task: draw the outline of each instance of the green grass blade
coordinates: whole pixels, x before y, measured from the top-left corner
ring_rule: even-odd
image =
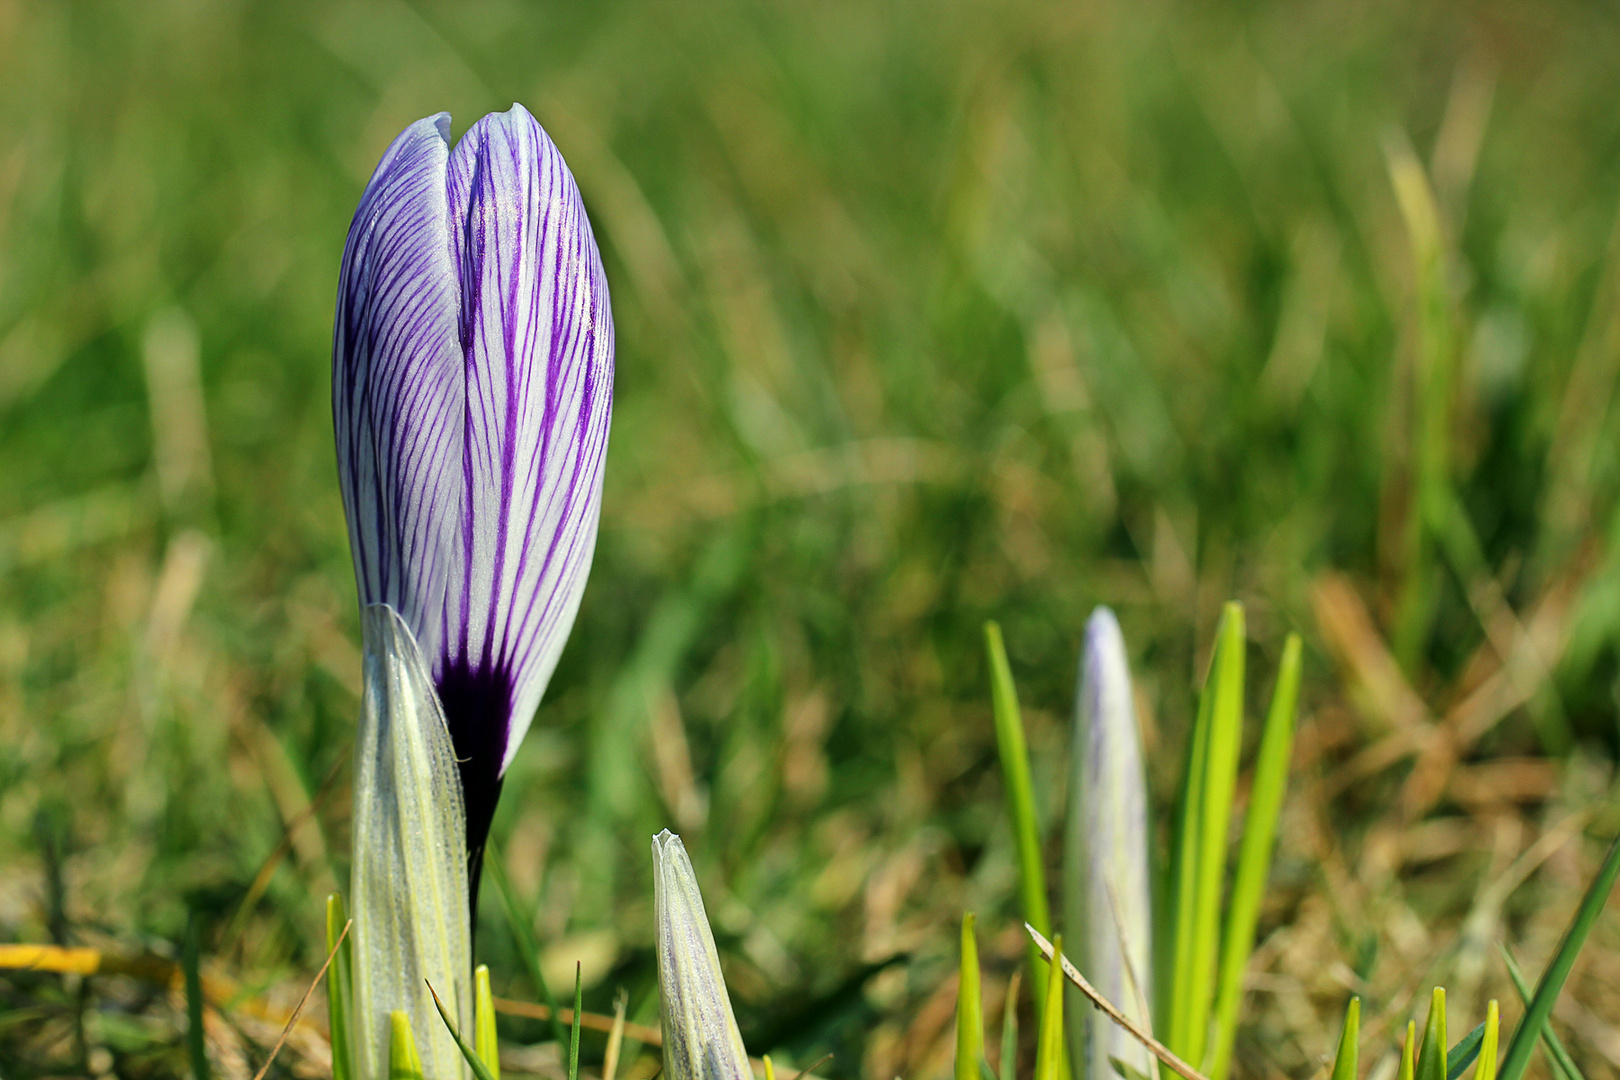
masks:
[[[1330,1080],[1357,1080],[1360,1007],[1360,997],[1352,997],[1347,1006],[1342,1032],[1333,1063]]]
[[[1020,973],[1015,970],[1009,978],[1003,1012],[1000,1052],[1000,1080],[1015,1080],[1019,1026],[1017,1014],[1017,1003],[1020,980]]]
[[[988,621],[985,628],[995,728],[1009,811],[1018,854],[1022,910],[1025,920],[1049,938],[1051,925],[1028,757],[1019,707],[999,625]],[[1043,988],[1048,980],[1048,964],[1032,944],[1029,951],[1033,986]],[[1044,999],[1038,991],[1035,995],[1038,1017],[1044,1014]]]
[[[485,847],[485,874],[495,887],[507,924],[527,974],[549,1010],[552,1035],[560,1047],[567,1045],[567,1033],[560,1020],[560,1011],[543,975],[538,949],[528,922],[523,916],[515,891],[505,870],[503,855],[492,840]]]
[[[1171,957],[1168,976],[1159,983],[1164,987],[1162,1010],[1166,1018],[1165,1042],[1180,1055],[1186,1050],[1187,999],[1190,992],[1190,954],[1193,942],[1198,856],[1198,823],[1206,765],[1208,737],[1214,695],[1208,691],[1215,669],[1214,658],[1200,698],[1181,782],[1173,841],[1171,923]]]
[[[498,1080],[498,1073],[492,1071],[480,1051],[467,1043],[449,1014],[442,1000],[429,983],[429,990],[436,1009],[444,1025],[464,1059],[473,1072],[476,1080]],[[487,983],[487,969],[481,966],[480,970],[484,971]],[[409,1034],[408,1022],[404,1027],[405,1033]],[[393,1015],[403,1018],[402,1014],[397,1013]],[[420,1073],[420,1063],[417,1068]]]
[[[1479,1055],[1486,1031],[1486,1023],[1482,1022],[1456,1043],[1446,1055],[1446,1080],[1458,1080]]]
[[[1407,1027],[1405,1040],[1402,1046],[1397,1076],[1397,1080],[1414,1080],[1415,1071],[1414,1058],[1416,1047],[1416,1030],[1415,1021],[1409,1020]]]
[[[578,1066],[582,1008],[582,963],[576,960],[576,974],[572,1023],[570,1032],[567,1080],[578,1080]]]
[[[1225,877],[1226,851],[1242,731],[1244,664],[1244,612],[1240,603],[1226,603],[1200,705],[1186,785],[1177,883],[1171,1029],[1170,1048],[1189,1062],[1204,1058],[1212,1006],[1219,942],[1221,895]]]
[[[955,1080],[979,1080],[981,1060],[983,1056],[983,1028],[980,973],[974,929],[975,918],[971,911],[963,915],[961,934],[960,972],[956,1018],[956,1047]]]
[[[395,1010],[390,1013],[390,1033],[388,1074],[389,1080],[424,1080],[422,1064],[411,1029],[409,1018],[403,1010]],[[441,1016],[445,1015],[440,1005]],[[447,1015],[444,1020],[449,1023]]]
[[[1499,1005],[1496,999],[1490,999],[1487,1008],[1487,1018],[1484,1024],[1484,1033],[1479,1058],[1479,1064],[1474,1075],[1474,1080],[1495,1080],[1497,1072],[1499,1025]]]
[[[487,1068],[493,1080],[500,1080],[497,1028],[488,966],[481,964],[475,969],[474,1015],[475,1019],[475,1049],[478,1056]]]
[[[1217,994],[1215,1044],[1210,1071],[1211,1080],[1227,1080],[1235,1040],[1238,1014],[1242,998],[1244,972],[1250,955],[1270,867],[1276,828],[1287,785],[1299,690],[1302,648],[1298,634],[1288,635],[1262,736],[1223,938]]]
[[[182,948],[182,964],[187,1016],[187,1048],[194,1080],[209,1080],[210,1072],[206,1051],[204,1024],[204,1002],[200,974],[200,946],[196,915],[194,913],[188,917]]]
[[[1443,987],[1435,987],[1432,993],[1430,1008],[1416,1062],[1415,1080],[1446,1080],[1446,1050],[1447,1042],[1445,992]]]
[[[1554,1072],[1558,1074],[1558,1080],[1586,1080],[1550,1023],[1543,1025],[1542,1036],[1546,1050]],[[1500,950],[1510,977],[1523,1004],[1528,1006],[1531,996],[1531,991],[1519,967],[1506,946],[1502,946]]]
[[[1045,1005],[1040,1023],[1037,1047],[1037,1055],[1033,1080],[1068,1080],[1063,1071],[1063,1054],[1064,1038],[1063,1011],[1064,977],[1059,963],[1048,964],[1050,972],[1045,990]],[[1058,935],[1053,938],[1054,955],[1062,957],[1062,936]]]
[[[327,980],[327,992],[333,1080],[350,1080],[353,1073],[350,1024],[351,962],[350,946],[346,937],[339,941],[346,919],[342,896],[334,892],[328,896],[326,906],[326,940],[329,954],[336,948]]]
[[[1499,1073],[1500,1080],[1520,1080],[1535,1046],[1550,1016],[1553,1005],[1587,936],[1603,909],[1620,868],[1620,835],[1611,845],[1602,865],[1583,898],[1552,960],[1545,970],[1534,994],[1512,1037]]]

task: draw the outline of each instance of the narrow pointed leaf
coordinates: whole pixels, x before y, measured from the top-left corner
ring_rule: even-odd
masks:
[[[490,1075],[490,1080],[500,1080],[498,1038],[488,965],[480,964],[475,970],[474,1014],[475,1018],[475,1048],[478,1056]]]
[[[582,964],[577,960],[572,1024],[570,1034],[567,1080],[577,1080],[582,1010]]]
[[[1226,1080],[1231,1064],[1246,966],[1252,951],[1262,901],[1270,869],[1277,824],[1287,786],[1299,688],[1302,646],[1298,634],[1290,634],[1285,645],[1259,749],[1222,943],[1216,1010],[1216,1040],[1210,1074],[1212,1080]]]
[[[487,1064],[479,1050],[466,1042],[456,1025],[449,1015],[443,1001],[429,984],[429,991],[439,1017],[446,1031],[453,1041],[462,1057],[473,1073],[476,1080],[498,1080],[498,1074]]]
[[[1241,603],[1227,602],[1217,632],[1217,643],[1201,699],[1187,783],[1178,871],[1173,1008],[1171,1049],[1190,1062],[1204,1057],[1212,1008],[1219,941],[1221,894],[1225,876],[1226,851],[1241,743],[1245,654],[1244,612]]]
[[[1479,1057],[1479,1063],[1474,1075],[1474,1080],[1495,1080],[1498,1062],[1499,1016],[1499,1002],[1492,998],[1487,1004],[1487,1018],[1484,1024],[1484,1032]]]
[[[1063,1006],[1064,978],[1060,966],[1054,963],[1048,965],[1050,972],[1045,990],[1045,1005],[1040,1023],[1035,1070],[1033,1080],[1061,1080],[1063,1060]],[[1053,939],[1054,954],[1062,956],[1062,938],[1060,934]]]
[[[1562,1041],[1550,1023],[1545,1023],[1542,1030],[1542,1036],[1550,1063],[1559,1080],[1584,1080],[1584,1077],[1563,1045]],[[1531,991],[1521,971],[1505,944],[1500,950],[1508,972],[1522,1003],[1528,1007],[1531,996]]]
[[[1331,1073],[1331,1080],[1357,1080],[1358,1070],[1360,997],[1352,997],[1347,1007],[1344,1022]]]
[[[1415,1060],[1417,1035],[1415,1021],[1408,1020],[1405,1040],[1402,1045],[1397,1076],[1397,1080],[1415,1080]]]
[[[388,1080],[424,1080],[423,1066],[413,1036],[410,1020],[405,1012],[397,1010],[390,1013],[387,1018],[389,1035],[388,1052]]]
[[[960,969],[956,1021],[956,1043],[955,1080],[978,1080],[980,1062],[983,1055],[983,1028],[980,973],[974,930],[974,914],[969,912],[962,917]]]
[[[326,939],[329,954],[336,948],[327,978],[327,991],[329,1018],[329,1035],[332,1059],[333,1080],[351,1080],[353,1067],[350,1027],[350,997],[352,985],[351,941],[341,933],[347,920],[341,896],[335,892],[328,895],[326,907]]]
[[[1487,1026],[1483,1021],[1461,1039],[1448,1051],[1446,1059],[1446,1080],[1458,1080],[1475,1061],[1480,1053]]]
[[[1415,1080],[1446,1080],[1446,1047],[1447,1041],[1445,992],[1442,987],[1435,987],[1431,996],[1431,1004],[1415,1066]]]
[[[1535,1046],[1550,1017],[1553,1006],[1591,928],[1603,910],[1620,869],[1620,836],[1617,836],[1581,902],[1511,1039],[1499,1072],[1500,1080],[1520,1080]]]
[[[1050,917],[1032,783],[1021,716],[999,625],[989,621],[984,628],[991,683],[994,723],[1008,807],[1018,857],[1021,906],[1026,920],[1044,935],[1050,935]],[[1044,1011],[1044,1000],[1040,990],[1047,982],[1048,966],[1032,946],[1029,955],[1038,1016]]]
[[[455,1018],[471,1018],[471,971],[465,831],[455,754],[424,659],[409,629],[391,608],[375,604],[363,612],[364,687],[355,761],[356,778],[353,823],[353,1033],[358,1078],[380,1076],[391,1044],[391,1012],[400,1011],[407,1017],[424,1068],[434,1080],[460,1076],[460,1052],[437,1018],[426,983],[442,988]]]

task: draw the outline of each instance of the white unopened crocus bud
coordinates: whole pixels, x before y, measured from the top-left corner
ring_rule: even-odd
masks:
[[[724,983],[718,956],[693,869],[680,838],[666,830],[653,838],[658,973],[662,998],[661,1019],[665,1076],[670,1080],[752,1080],[753,1074],[734,1016]]]
[[[1105,997],[1145,1028],[1149,1026],[1152,956],[1147,810],[1142,757],[1124,641],[1113,612],[1100,606],[1087,623],[1074,726],[1064,865],[1064,927],[1074,963]],[[1110,1060],[1114,1057],[1145,1075],[1153,1075],[1146,1048],[1092,1007],[1072,985],[1069,989],[1070,1038],[1077,1080],[1107,1080],[1116,1074]]]

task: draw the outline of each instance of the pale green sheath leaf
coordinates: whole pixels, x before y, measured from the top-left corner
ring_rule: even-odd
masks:
[[[655,885],[656,954],[661,996],[664,1074],[670,1080],[753,1080],[752,1068],[735,1021],[703,902],[689,858],[679,837],[665,830],[652,840]]]
[[[427,984],[441,991],[457,1025],[467,1027],[471,1018],[471,962],[464,808],[454,750],[426,662],[410,630],[390,607],[372,604],[363,611],[363,696],[356,749],[351,892],[353,911],[353,1029],[358,1080],[377,1080],[388,1072],[392,1011],[403,1012],[415,1037],[423,1074],[433,1080],[456,1080],[465,1074],[460,1052],[433,1005]]]

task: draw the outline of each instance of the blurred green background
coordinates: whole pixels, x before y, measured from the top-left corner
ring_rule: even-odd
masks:
[[[178,3],[0,3],[0,939],[171,954],[194,910],[206,969],[238,987],[208,1031],[216,1070],[249,1078],[271,1039],[249,1003],[291,1004],[320,962],[320,898],[346,875],[348,753],[358,701],[358,616],[332,450],[329,381],[332,299],[346,226],[376,158],[405,123],[447,109],[456,129],[519,100],[546,126],[576,172],[607,264],[617,327],[616,411],[596,566],[569,646],[506,787],[494,834],[550,972],[584,961],[588,1007],[607,1013],[624,985],[633,1019],[653,1018],[649,837],[668,824],[697,862],[749,1047],[836,1076],[936,1078],[948,1071],[956,918],[979,911],[991,1015],[1022,950],[982,653],[983,620],[1001,621],[1025,706],[1042,814],[1056,822],[1080,630],[1092,604],[1114,605],[1130,642],[1156,802],[1167,806],[1220,601],[1249,605],[1253,714],[1290,628],[1307,636],[1305,712],[1238,1069],[1251,1075],[1312,1075],[1351,988],[1387,1023],[1423,979],[1449,981],[1462,1023],[1492,994],[1518,1014],[1491,950],[1503,938],[1539,966],[1614,822],[1620,568],[1615,561],[1620,313],[1620,10],[1611,4],[1310,3]],[[177,999],[135,980],[0,974],[0,1075],[183,1074]],[[1596,931],[1560,1018],[1589,1077],[1620,1070],[1620,918]],[[501,993],[534,999],[506,921],[486,888],[478,941]],[[293,1046],[277,1073],[315,1075],[319,1048]],[[507,1071],[548,1071],[556,1058],[514,1049]],[[513,1020],[513,1046],[545,1040],[545,1025]]]

